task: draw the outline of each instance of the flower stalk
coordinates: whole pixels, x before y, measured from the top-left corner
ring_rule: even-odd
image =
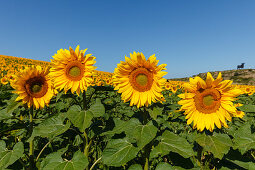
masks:
[[[29,169],[32,169],[30,170],[34,169],[35,165],[34,158],[34,143],[33,139],[29,141],[29,163],[30,161]],[[29,115],[29,119],[30,117],[29,122],[29,133],[31,137],[33,130],[33,106],[31,106],[30,108]]]
[[[151,142],[149,143],[143,148],[144,152],[143,151],[143,156],[142,156],[145,163],[144,164],[144,170],[149,170],[149,158],[151,147]],[[142,112],[141,110],[143,118],[143,121],[142,121],[145,126],[149,121],[149,116],[148,112],[144,107]]]

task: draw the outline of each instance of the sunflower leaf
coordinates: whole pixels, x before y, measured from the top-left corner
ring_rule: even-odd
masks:
[[[161,115],[164,108],[162,107],[154,107],[151,111],[151,109],[148,110],[151,117],[155,120],[156,120],[158,115]]]
[[[152,121],[151,120],[148,124],[144,125],[137,125],[134,130],[134,134],[133,134],[137,141],[137,144],[140,149],[141,149],[153,139],[156,135],[158,129],[153,125]]]
[[[24,148],[24,146],[22,142],[18,142],[18,143],[14,145],[13,150],[6,150],[1,152],[0,155],[0,169],[2,169],[3,167],[3,169],[8,167],[8,166],[12,164],[16,161],[21,157],[23,156]]]
[[[0,153],[6,149],[6,143],[2,140],[0,140]]]
[[[222,159],[224,155],[228,153],[229,150],[232,145],[232,142],[230,138],[227,134],[221,134],[215,133],[212,135],[207,135],[204,133],[202,134],[198,134],[198,135],[195,140],[199,145],[203,147],[204,150],[209,152],[213,153],[214,157],[221,159]]]
[[[63,133],[67,130],[68,130],[70,126],[70,122],[68,122],[65,124],[63,124],[64,118],[65,120],[65,115],[61,114],[59,114],[54,116],[53,116],[46,119],[36,127],[35,127],[31,136],[28,140],[29,141],[33,139],[33,138],[37,136],[51,138],[59,135]]]
[[[128,140],[128,138],[123,138],[125,139],[113,139],[109,141],[107,145],[102,154],[102,159],[103,163],[109,166],[113,166],[117,167],[123,165],[134,158],[135,158],[139,150],[139,149],[133,146]]]
[[[150,154],[150,158],[154,158],[158,156],[159,155],[163,156],[168,154],[170,152],[175,152],[179,154],[185,158],[188,158],[194,155],[194,153],[193,148],[192,150],[193,145],[189,144],[185,138],[178,136],[172,132],[166,131],[161,136],[159,144],[154,148],[152,150]]]
[[[17,102],[14,100],[10,100],[8,103],[7,109],[7,113],[11,113],[17,108],[22,105],[22,102]]]
[[[88,165],[89,163],[87,157],[80,151],[76,151],[78,152],[75,152],[73,157],[72,160],[68,161],[69,160],[63,161],[61,157],[61,153],[56,152],[56,153],[51,154],[46,157],[42,163],[41,168],[43,170],[56,170],[54,169],[63,170],[76,170],[85,169]]]
[[[75,106],[71,106],[69,110],[67,112],[67,118],[73,123],[75,127],[79,128],[81,132],[84,132],[86,128],[87,128],[91,125],[92,121],[91,121],[93,117],[93,113],[90,111],[82,111],[80,107],[81,106],[73,105]]]
[[[233,138],[234,144],[234,149],[238,149],[241,153],[242,154],[243,154],[249,150],[255,148],[255,133],[252,134],[251,131],[250,126],[251,125],[247,124],[245,125],[239,129],[238,129],[234,135],[234,140]]]
[[[176,169],[169,164],[164,162],[162,162],[158,164],[155,170],[174,170]]]
[[[115,118],[114,121],[115,126],[112,131],[108,131],[103,133],[102,135],[109,135],[110,137],[114,135],[115,134],[119,134],[123,132],[128,136],[133,136],[134,129],[139,125],[141,125],[141,124],[138,119],[134,118],[132,118],[128,121],[124,121],[118,118]]]
[[[135,164],[131,165],[128,169],[129,170],[143,170],[142,166],[139,164]]]
[[[12,117],[12,113],[8,112],[7,113],[7,108],[3,109],[1,109],[0,112],[0,120],[9,119]]]
[[[252,162],[244,162],[236,160],[234,160],[226,159],[229,161],[245,169],[255,169],[255,164]]]
[[[244,105],[240,107],[239,107],[241,111],[248,112],[253,112],[254,114],[255,110],[255,105],[247,104],[248,105]]]
[[[92,112],[94,117],[103,117],[105,113],[105,108],[103,104],[102,104],[100,99],[98,98],[97,97],[95,104],[91,105],[91,106],[89,110],[90,111]]]

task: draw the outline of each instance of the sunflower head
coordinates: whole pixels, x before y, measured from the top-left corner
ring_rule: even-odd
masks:
[[[165,85],[165,90],[170,90],[171,88],[171,84],[168,82],[166,82]]]
[[[172,85],[171,88],[172,93],[176,93],[178,89],[178,86],[176,85]]]
[[[1,79],[1,84],[5,85],[8,84],[8,78],[5,76],[4,75]]]
[[[39,66],[32,66],[31,68],[29,67],[25,68],[25,69],[20,71],[20,73],[16,76],[11,85],[15,89],[14,93],[16,93],[20,96],[17,97],[16,101],[20,101],[20,100],[29,107],[33,106],[37,109],[42,108],[46,105],[48,105],[53,95],[53,91],[51,81],[48,75],[48,69],[44,70]]]
[[[121,94],[122,99],[125,103],[130,100],[130,106],[135,105],[139,108],[139,107],[143,106],[147,106],[153,102],[159,101],[163,101],[163,96],[161,92],[164,86],[166,81],[167,80],[162,77],[168,73],[161,70],[166,70],[166,64],[157,65],[159,61],[156,59],[155,55],[150,56],[146,61],[144,54],[137,52],[139,53],[134,52],[133,54],[130,54],[130,58],[125,56],[125,61],[120,61],[122,62],[116,66],[112,80],[116,90]]]
[[[82,92],[87,90],[87,88],[93,81],[92,77],[92,73],[96,67],[92,65],[96,64],[95,57],[90,54],[85,55],[85,53],[87,49],[79,51],[79,46],[77,46],[75,50],[75,52],[70,46],[69,50],[65,49],[61,49],[53,56],[54,60],[51,60],[52,66],[50,70],[50,75],[54,83],[54,86],[59,90],[60,90],[64,89],[65,93],[66,93],[70,88],[72,93],[76,92],[79,96],[80,91]]]
[[[240,95],[242,91],[231,86],[232,81],[228,80],[223,80],[220,72],[215,80],[210,73],[207,73],[207,77],[205,81],[199,77],[191,78],[189,83],[184,84],[183,86],[186,91],[187,92],[178,96],[183,99],[179,101],[178,104],[182,105],[181,110],[185,111],[186,119],[188,119],[187,123],[190,124],[193,122],[193,128],[197,128],[199,131],[203,131],[205,128],[211,131],[213,131],[215,124],[219,128],[223,127],[221,126],[227,127],[226,119],[230,122],[232,117],[241,117],[241,115],[231,101],[237,100],[233,97]]]

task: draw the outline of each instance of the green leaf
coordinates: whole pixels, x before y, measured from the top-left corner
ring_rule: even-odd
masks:
[[[61,153],[56,153],[48,155],[45,159],[47,159],[47,161],[44,161],[42,166],[41,167],[42,170],[78,170],[85,169],[88,165],[89,163],[87,158],[81,151],[77,151],[74,155],[72,159],[73,160],[67,161],[63,161],[61,157]]]
[[[52,138],[59,135],[63,133],[67,130],[68,130],[70,126],[70,122],[68,122],[65,124],[63,124],[64,118],[65,120],[65,115],[61,113],[60,114],[50,117],[46,119],[36,127],[35,127],[31,136],[28,141],[32,140],[34,137],[38,136],[43,137]]]
[[[244,162],[236,160],[234,160],[226,159],[237,165],[245,169],[250,169],[248,170],[255,169],[255,164],[252,162]]]
[[[166,131],[162,134],[159,144],[154,148],[152,150],[150,154],[150,158],[154,158],[158,156],[159,155],[163,156],[168,154],[171,151],[179,154],[185,158],[188,158],[194,155],[194,153],[193,148],[192,150],[193,145],[189,144],[185,138],[178,136],[172,132]]]
[[[61,110],[66,108],[67,107],[65,103],[60,101],[60,102],[55,103],[55,106],[57,110],[61,111]]]
[[[240,107],[239,107],[241,111],[248,112],[255,112],[255,105],[247,104],[245,105],[244,105]]]
[[[117,167],[123,165],[134,158],[135,158],[139,150],[139,149],[133,146],[126,138],[122,139],[113,139],[109,141],[107,145],[102,154],[102,159],[103,163],[109,166],[113,166]]]
[[[138,119],[134,118],[132,118],[128,121],[124,121],[118,118],[115,118],[114,120],[115,126],[113,130],[111,131],[104,132],[102,135],[108,135],[113,136],[115,134],[119,134],[123,132],[125,132],[127,136],[133,136],[133,134],[135,127],[136,127],[141,124]]]
[[[63,148],[61,149],[56,152],[51,153],[48,155],[47,155],[45,159],[44,158],[40,165],[40,169],[44,169],[47,165],[47,168],[45,169],[50,169],[54,168],[56,164],[61,163],[63,160],[61,156],[63,154],[68,150],[68,146],[65,148]]]
[[[92,121],[91,121],[93,117],[93,113],[91,111],[87,111],[81,110],[80,106],[74,105],[75,106],[71,106],[67,113],[67,116],[69,120],[73,123],[75,127],[79,128],[81,132],[84,132],[86,128],[87,128],[91,125]]]
[[[203,133],[202,135],[200,134],[197,135],[199,136],[195,139],[198,144],[203,147],[204,150],[209,152],[213,153],[214,157],[221,159],[224,155],[224,154],[228,153],[229,150],[232,145],[232,142],[230,138],[227,134],[221,134],[215,133],[212,135],[207,135]]]
[[[152,111],[151,109],[148,110],[151,117],[155,120],[156,120],[158,115],[161,115],[164,108],[162,107],[154,107]]]
[[[6,145],[4,141],[2,139],[0,142],[0,153],[6,149]]]
[[[64,92],[59,92],[56,96],[56,102],[58,102],[58,101],[61,97],[63,93]]]
[[[103,104],[102,104],[100,99],[98,98],[97,97],[95,104],[91,105],[91,106],[89,110],[90,111],[92,112],[94,117],[103,117],[105,113],[105,108]]]
[[[143,170],[142,166],[139,164],[135,164],[131,165],[128,169],[129,170]]]
[[[175,168],[173,168],[170,164],[162,162],[158,164],[155,170],[175,170]]]
[[[145,125],[139,125],[135,127],[134,132],[134,137],[136,138],[138,147],[141,149],[153,139],[156,135],[158,129],[153,125],[152,121],[149,121],[151,122],[147,122],[149,123]]]
[[[73,143],[74,146],[78,146],[83,143],[83,141],[81,137],[79,136],[81,135],[77,135],[76,134],[75,139]]]
[[[13,150],[7,150],[0,153],[0,169],[2,168],[6,168],[10,165],[11,165],[21,157],[23,156],[24,150],[24,146],[22,142],[18,142],[18,143],[14,145]]]
[[[238,129],[234,135],[234,140],[233,138],[234,144],[234,149],[238,149],[241,153],[242,154],[243,154],[249,150],[255,148],[255,133],[252,134],[251,131],[250,126],[251,125],[247,124],[245,125],[239,129]]]
[[[60,152],[56,152],[49,154],[42,162],[40,165],[40,169],[45,170],[50,169],[48,170],[54,169],[56,165],[62,163],[62,160],[63,162],[61,155],[63,154]]]
[[[0,120],[9,119],[12,117],[12,113],[11,112],[7,112],[7,108],[3,109],[1,109],[0,112]]]
[[[22,105],[22,102],[17,102],[13,99],[11,99],[8,103],[7,109],[7,113],[11,113],[17,108]]]

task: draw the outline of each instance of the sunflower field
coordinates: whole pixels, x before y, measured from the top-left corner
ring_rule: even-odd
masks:
[[[52,58],[51,62],[46,62],[0,55],[0,169],[51,170],[93,170],[97,169],[108,170],[120,169],[129,170],[214,169],[255,169],[255,86],[233,84],[231,80],[223,80],[220,72],[216,78],[208,72],[205,80],[199,77],[190,78],[189,82],[169,81],[163,78],[166,74],[166,64],[160,65],[154,54],[147,59],[142,53],[136,52],[131,53],[129,57],[125,56],[121,62],[116,66],[114,73],[109,73],[95,70],[96,57],[91,54],[85,54],[88,49],[80,50],[78,45],[75,50],[60,49]]]

